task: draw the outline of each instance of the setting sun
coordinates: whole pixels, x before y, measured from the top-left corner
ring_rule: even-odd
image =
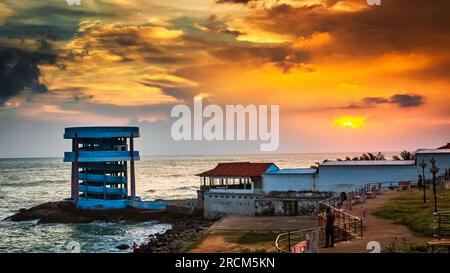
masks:
[[[366,118],[361,116],[343,116],[341,117],[335,118],[333,121],[333,125],[336,126],[338,126],[346,128],[362,128],[365,124]]]

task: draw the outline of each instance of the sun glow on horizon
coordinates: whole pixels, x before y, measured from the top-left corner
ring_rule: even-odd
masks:
[[[345,128],[350,128],[355,129],[364,127],[366,121],[366,117],[360,116],[343,116],[333,119],[333,125]]]

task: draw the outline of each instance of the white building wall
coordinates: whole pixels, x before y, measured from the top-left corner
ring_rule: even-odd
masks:
[[[445,170],[450,169],[450,154],[416,154],[417,160],[417,164],[420,164],[423,159],[424,159],[427,164],[425,168],[425,178],[430,179],[432,175],[430,171],[431,165],[430,161],[433,157],[436,161],[436,165],[439,169],[439,171],[438,175],[441,175],[445,173]],[[422,169],[420,166],[418,167],[420,170],[420,174],[422,174]]]
[[[383,165],[363,166],[354,166],[350,165],[336,166],[322,166],[319,167],[318,177],[317,190],[322,191],[341,191],[352,190],[356,187],[369,183],[380,183],[406,181],[417,181],[419,173],[418,169],[416,165],[403,165],[387,166]]]
[[[315,183],[316,179],[314,174],[263,174],[263,192],[267,194],[272,191],[310,191],[314,190]]]

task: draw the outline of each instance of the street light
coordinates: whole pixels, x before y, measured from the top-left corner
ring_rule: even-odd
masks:
[[[437,212],[437,204],[436,187],[436,175],[439,171],[439,168],[435,165],[436,161],[433,157],[430,161],[432,164],[432,168],[431,166],[430,171],[432,174],[433,189],[434,199],[435,207],[434,212]]]
[[[423,173],[422,177],[423,183],[422,182],[423,186],[423,200],[425,204],[426,202],[426,189],[425,185],[426,181],[425,176],[425,168],[427,165],[427,164],[424,159],[423,159],[421,163],[420,162],[420,167],[422,167]]]

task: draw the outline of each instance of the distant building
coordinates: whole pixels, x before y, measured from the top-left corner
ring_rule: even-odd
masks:
[[[261,163],[239,162],[232,162],[230,163],[219,163],[214,169],[198,174],[201,178],[202,188],[206,189],[210,192],[223,193],[262,193],[262,174],[270,172],[277,171],[280,169],[273,163]]]
[[[422,173],[422,169],[419,164],[424,160],[428,164],[424,171],[427,179],[431,178],[430,169],[431,165],[430,161],[433,157],[440,170],[438,176],[449,172],[450,166],[450,150],[447,145],[436,149],[420,149],[415,152],[415,160],[351,160],[345,161],[327,160],[315,168],[280,169],[273,163],[252,163],[248,162],[226,163],[219,163],[214,169],[198,174],[201,178],[201,185],[199,193],[200,206],[204,209],[205,217],[214,217],[226,214],[259,215],[269,214],[274,215],[299,215],[312,212],[315,206],[314,201],[326,196],[331,192],[351,191],[358,187],[370,183],[397,183],[403,181],[415,182]]]
[[[444,174],[446,170],[450,169],[450,148],[446,148],[449,144],[438,149],[420,149],[416,151],[416,163],[419,164],[424,160],[428,164],[425,170],[425,174],[427,178],[431,177],[430,166],[431,166],[430,161],[433,157],[436,161],[436,165],[440,170],[438,176]]]
[[[269,163],[232,162],[230,163],[219,163],[214,169],[198,174],[201,179],[201,185],[198,196],[199,203],[198,207],[203,209],[205,217],[210,218],[220,217],[225,214],[234,214],[254,216],[255,215],[291,215],[312,214],[317,208],[317,201],[325,197],[329,197],[329,193],[315,193],[311,191],[312,184],[305,188],[305,192],[292,195],[286,192],[292,191],[297,191],[302,182],[294,178],[303,171],[295,170],[281,170],[273,163]],[[305,175],[311,175],[311,172],[305,170]]]
[[[206,217],[213,218],[225,214],[255,215],[255,206],[254,201],[262,196],[262,174],[269,171],[279,170],[275,164],[271,163],[230,162],[232,163],[219,163],[214,169],[198,174],[201,179],[201,184],[198,196],[199,202],[199,207],[203,209]]]

